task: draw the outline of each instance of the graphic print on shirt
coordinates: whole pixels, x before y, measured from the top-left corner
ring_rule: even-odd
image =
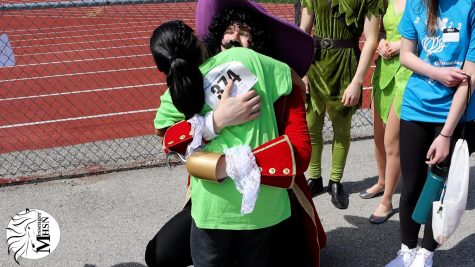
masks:
[[[460,40],[460,31],[462,28],[462,23],[456,23],[456,27],[454,27],[455,23],[453,21],[449,21],[449,18],[445,17],[446,18],[438,18],[437,22],[438,30],[442,31],[442,36],[439,35],[435,36],[427,36],[422,39],[421,45],[426,54],[424,60],[425,62],[437,67],[457,67],[461,68],[464,62],[458,61],[447,62],[436,59],[438,58],[433,56],[434,54],[441,53],[448,44],[449,43],[458,43]],[[419,24],[422,19],[418,16],[414,19],[414,24]],[[428,83],[433,84],[437,82],[427,77],[426,79]],[[427,20],[425,20],[425,25],[427,25]]]

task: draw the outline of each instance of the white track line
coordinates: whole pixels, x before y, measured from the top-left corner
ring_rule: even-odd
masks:
[[[0,129],[4,129],[21,127],[38,125],[55,123],[82,120],[100,118],[117,116],[133,114],[151,112],[156,111],[156,109],[148,109],[144,110],[138,110],[123,112],[112,113],[95,115],[87,116],[75,117],[55,120],[37,121],[38,122],[23,123],[8,125],[6,125],[0,126]]]
[[[31,33],[31,30],[28,30],[28,33],[19,34],[15,34],[16,32],[12,34],[8,36],[12,39],[14,38],[12,37],[21,37],[25,39],[27,39],[23,37],[32,36],[38,37],[40,35],[44,35],[63,34],[72,32],[76,33],[85,32],[97,31],[102,30],[102,31],[107,30],[111,30],[126,29],[131,30],[137,28],[142,29],[149,26],[150,25],[145,25],[131,26],[128,24],[124,25],[124,27],[114,27],[101,28],[96,25],[89,25],[95,27],[91,29],[73,30],[69,31],[65,31],[64,30],[64,28],[58,28],[62,30],[64,31],[54,31],[45,32]]]
[[[47,75],[31,77],[12,79],[4,80],[0,80],[0,83],[12,82],[16,81],[33,80],[37,79],[56,78],[70,76],[83,75],[87,75],[103,73],[117,72],[124,71],[138,70],[147,69],[156,69],[156,66],[152,66],[148,67],[138,67],[132,68],[116,69],[99,71],[85,72],[76,73],[72,73],[53,75]]]
[[[79,25],[60,27],[51,27],[41,28],[23,29],[19,29],[15,31],[15,33],[20,32],[26,32],[52,30],[62,30],[58,32],[64,32],[64,30],[68,30],[69,29],[73,30],[78,28],[83,29],[89,27],[99,28],[102,27],[107,27],[111,25],[109,24],[88,24],[86,25]],[[113,25],[119,26],[123,24],[123,25],[127,26],[133,24],[139,24],[139,26],[143,26],[141,25],[145,23],[144,22],[131,22],[127,23],[123,22],[125,23],[117,23]],[[156,23],[161,22],[158,20],[156,21],[147,21],[146,23]],[[39,33],[37,34],[43,34],[41,33],[43,32]],[[83,31],[87,31],[87,28],[86,30]],[[77,30],[80,31],[82,30]]]
[[[173,12],[190,13],[194,13],[192,6],[186,7],[173,7],[167,6],[167,8],[154,8],[151,6],[147,6],[149,7],[140,9],[136,8],[132,9],[128,8],[104,9],[99,7],[85,8],[75,8],[67,7],[63,8],[59,7],[55,7],[47,9],[33,9],[20,11],[16,10],[4,11],[7,15],[14,14],[28,14],[49,16],[52,15],[58,15],[58,13],[64,16],[79,15],[93,18],[110,17],[111,15],[122,14],[129,14],[135,16],[139,16],[144,14],[151,15],[160,13]]]
[[[150,84],[133,85],[127,86],[122,86],[106,88],[93,89],[76,91],[65,92],[46,94],[37,95],[25,96],[15,97],[0,99],[0,102],[4,101],[8,101],[23,100],[28,99],[43,98],[48,97],[61,96],[86,93],[99,92],[110,91],[121,90],[134,89],[138,88],[145,87],[159,86],[166,85],[166,83],[152,83]],[[154,88],[156,87],[152,88],[150,89],[156,89]]]
[[[104,16],[98,17],[91,17],[84,14],[77,15],[73,14],[69,14],[72,16],[67,16],[66,14],[62,14],[58,15],[58,13],[53,14],[55,15],[41,14],[42,15],[34,14],[4,14],[3,17],[7,17],[14,18],[20,16],[24,19],[29,18],[38,18],[61,19],[77,19],[75,20],[86,19],[91,20],[95,19],[99,19],[104,20]],[[114,16],[106,17],[106,19],[112,20],[143,19],[148,19],[146,18],[154,19],[158,16],[151,14],[147,16],[143,16],[142,14],[135,14],[137,15],[132,15],[127,17],[123,16]],[[190,12],[191,14],[191,9]]]
[[[68,17],[63,14],[61,15],[36,15],[32,14],[30,15],[26,15],[22,14],[22,19],[33,18],[37,18],[58,19],[68,19],[85,20],[83,19],[92,20],[96,19],[99,20],[104,20],[104,17],[90,17],[85,15]],[[137,16],[132,16],[126,17],[124,16],[108,17],[105,19],[117,21],[118,20],[122,21],[126,20],[149,19],[154,19],[158,16],[152,14],[148,16],[144,16],[140,14],[135,15]],[[3,15],[2,17],[4,18],[8,17],[13,18],[20,16],[20,14],[16,15],[12,15],[11,14],[7,15]],[[172,16],[170,16],[171,20]]]
[[[106,23],[102,24],[98,24],[76,25],[72,26],[56,27],[36,28],[26,29],[21,29],[15,30],[15,34],[17,32],[22,32],[43,31],[48,31],[57,30],[55,29],[62,30],[58,32],[63,32],[64,30],[73,29],[78,29],[76,28],[82,29],[88,27],[100,28],[101,27],[108,27],[111,25],[109,24]],[[135,22],[135,21],[119,23],[115,23],[114,25],[122,25],[122,24],[126,26],[134,24],[138,24],[142,26],[147,26],[152,23],[154,25],[163,21],[163,20],[153,20],[149,21],[143,21]],[[194,21],[194,17],[189,19],[185,19],[184,21]]]
[[[116,39],[100,40],[95,40],[79,42],[62,43],[56,44],[45,44],[41,45],[23,46],[14,46],[14,49],[17,49],[22,48],[20,49],[29,48],[47,47],[56,46],[66,45],[81,44],[85,44],[98,43],[114,41],[124,41],[124,38],[120,38]],[[134,37],[134,40],[139,39],[149,39],[150,37],[148,36],[146,37]],[[10,42],[13,44],[16,42],[12,41]]]
[[[119,59],[128,58],[129,58],[149,57],[151,55],[149,54],[139,54],[137,55],[116,56],[110,57],[104,57],[88,58],[72,60],[57,61],[43,62],[39,63],[35,63],[21,64],[15,65],[15,67],[22,67],[39,66],[57,64],[75,63],[96,61],[103,60]]]
[[[45,52],[47,53],[42,52],[26,54],[27,53],[14,56],[20,58],[23,57],[30,57],[36,55],[46,55],[57,54],[70,53],[74,53],[90,51],[104,50],[117,49],[129,48],[138,47],[145,47],[149,48],[147,44],[136,44],[138,45],[122,46],[107,47],[95,48],[91,48],[72,50],[68,50],[49,52]]]
[[[17,43],[21,41],[22,41],[30,43],[34,41],[53,40],[59,40],[73,38],[97,37],[100,36],[110,36],[129,35],[134,35],[138,33],[149,33],[149,31],[134,31],[130,32],[126,32],[108,33],[96,34],[84,35],[80,35],[68,36],[70,35],[45,38],[31,39],[23,39],[15,41],[10,41],[13,43]],[[22,48],[27,46],[20,46],[18,45],[14,48]],[[148,35],[144,36],[149,38],[149,36]],[[103,41],[107,41],[109,40],[105,40]],[[136,37],[135,35],[134,38]]]

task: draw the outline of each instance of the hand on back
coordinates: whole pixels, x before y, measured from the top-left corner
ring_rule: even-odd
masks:
[[[221,99],[214,113],[215,131],[220,132],[224,128],[228,126],[239,125],[252,120],[258,117],[260,113],[260,109],[261,101],[260,97],[255,90],[252,89],[242,94],[235,97],[231,96],[231,89],[233,84],[233,80],[229,80],[221,96]]]

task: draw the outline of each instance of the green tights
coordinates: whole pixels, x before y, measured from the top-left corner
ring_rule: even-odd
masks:
[[[330,179],[335,182],[339,182],[342,178],[347,157],[350,146],[350,138],[351,121],[353,112],[346,110],[341,111],[327,105],[327,111],[331,121],[334,135],[332,145],[332,167]],[[321,165],[323,146],[323,134],[322,136],[325,114],[325,110],[320,114],[316,111],[307,111],[307,121],[311,139],[312,151],[309,169],[309,174],[310,178],[317,178],[321,177]]]

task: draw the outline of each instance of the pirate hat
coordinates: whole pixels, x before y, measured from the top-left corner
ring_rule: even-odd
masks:
[[[231,8],[235,8],[248,9],[256,13],[261,15],[266,22],[271,38],[270,56],[289,65],[293,69],[302,77],[306,74],[313,60],[314,48],[314,42],[312,37],[293,24],[272,15],[267,12],[263,7],[256,3],[246,0],[198,0],[196,8],[196,29],[198,36],[202,39],[208,35],[210,25],[214,17],[225,10]]]

